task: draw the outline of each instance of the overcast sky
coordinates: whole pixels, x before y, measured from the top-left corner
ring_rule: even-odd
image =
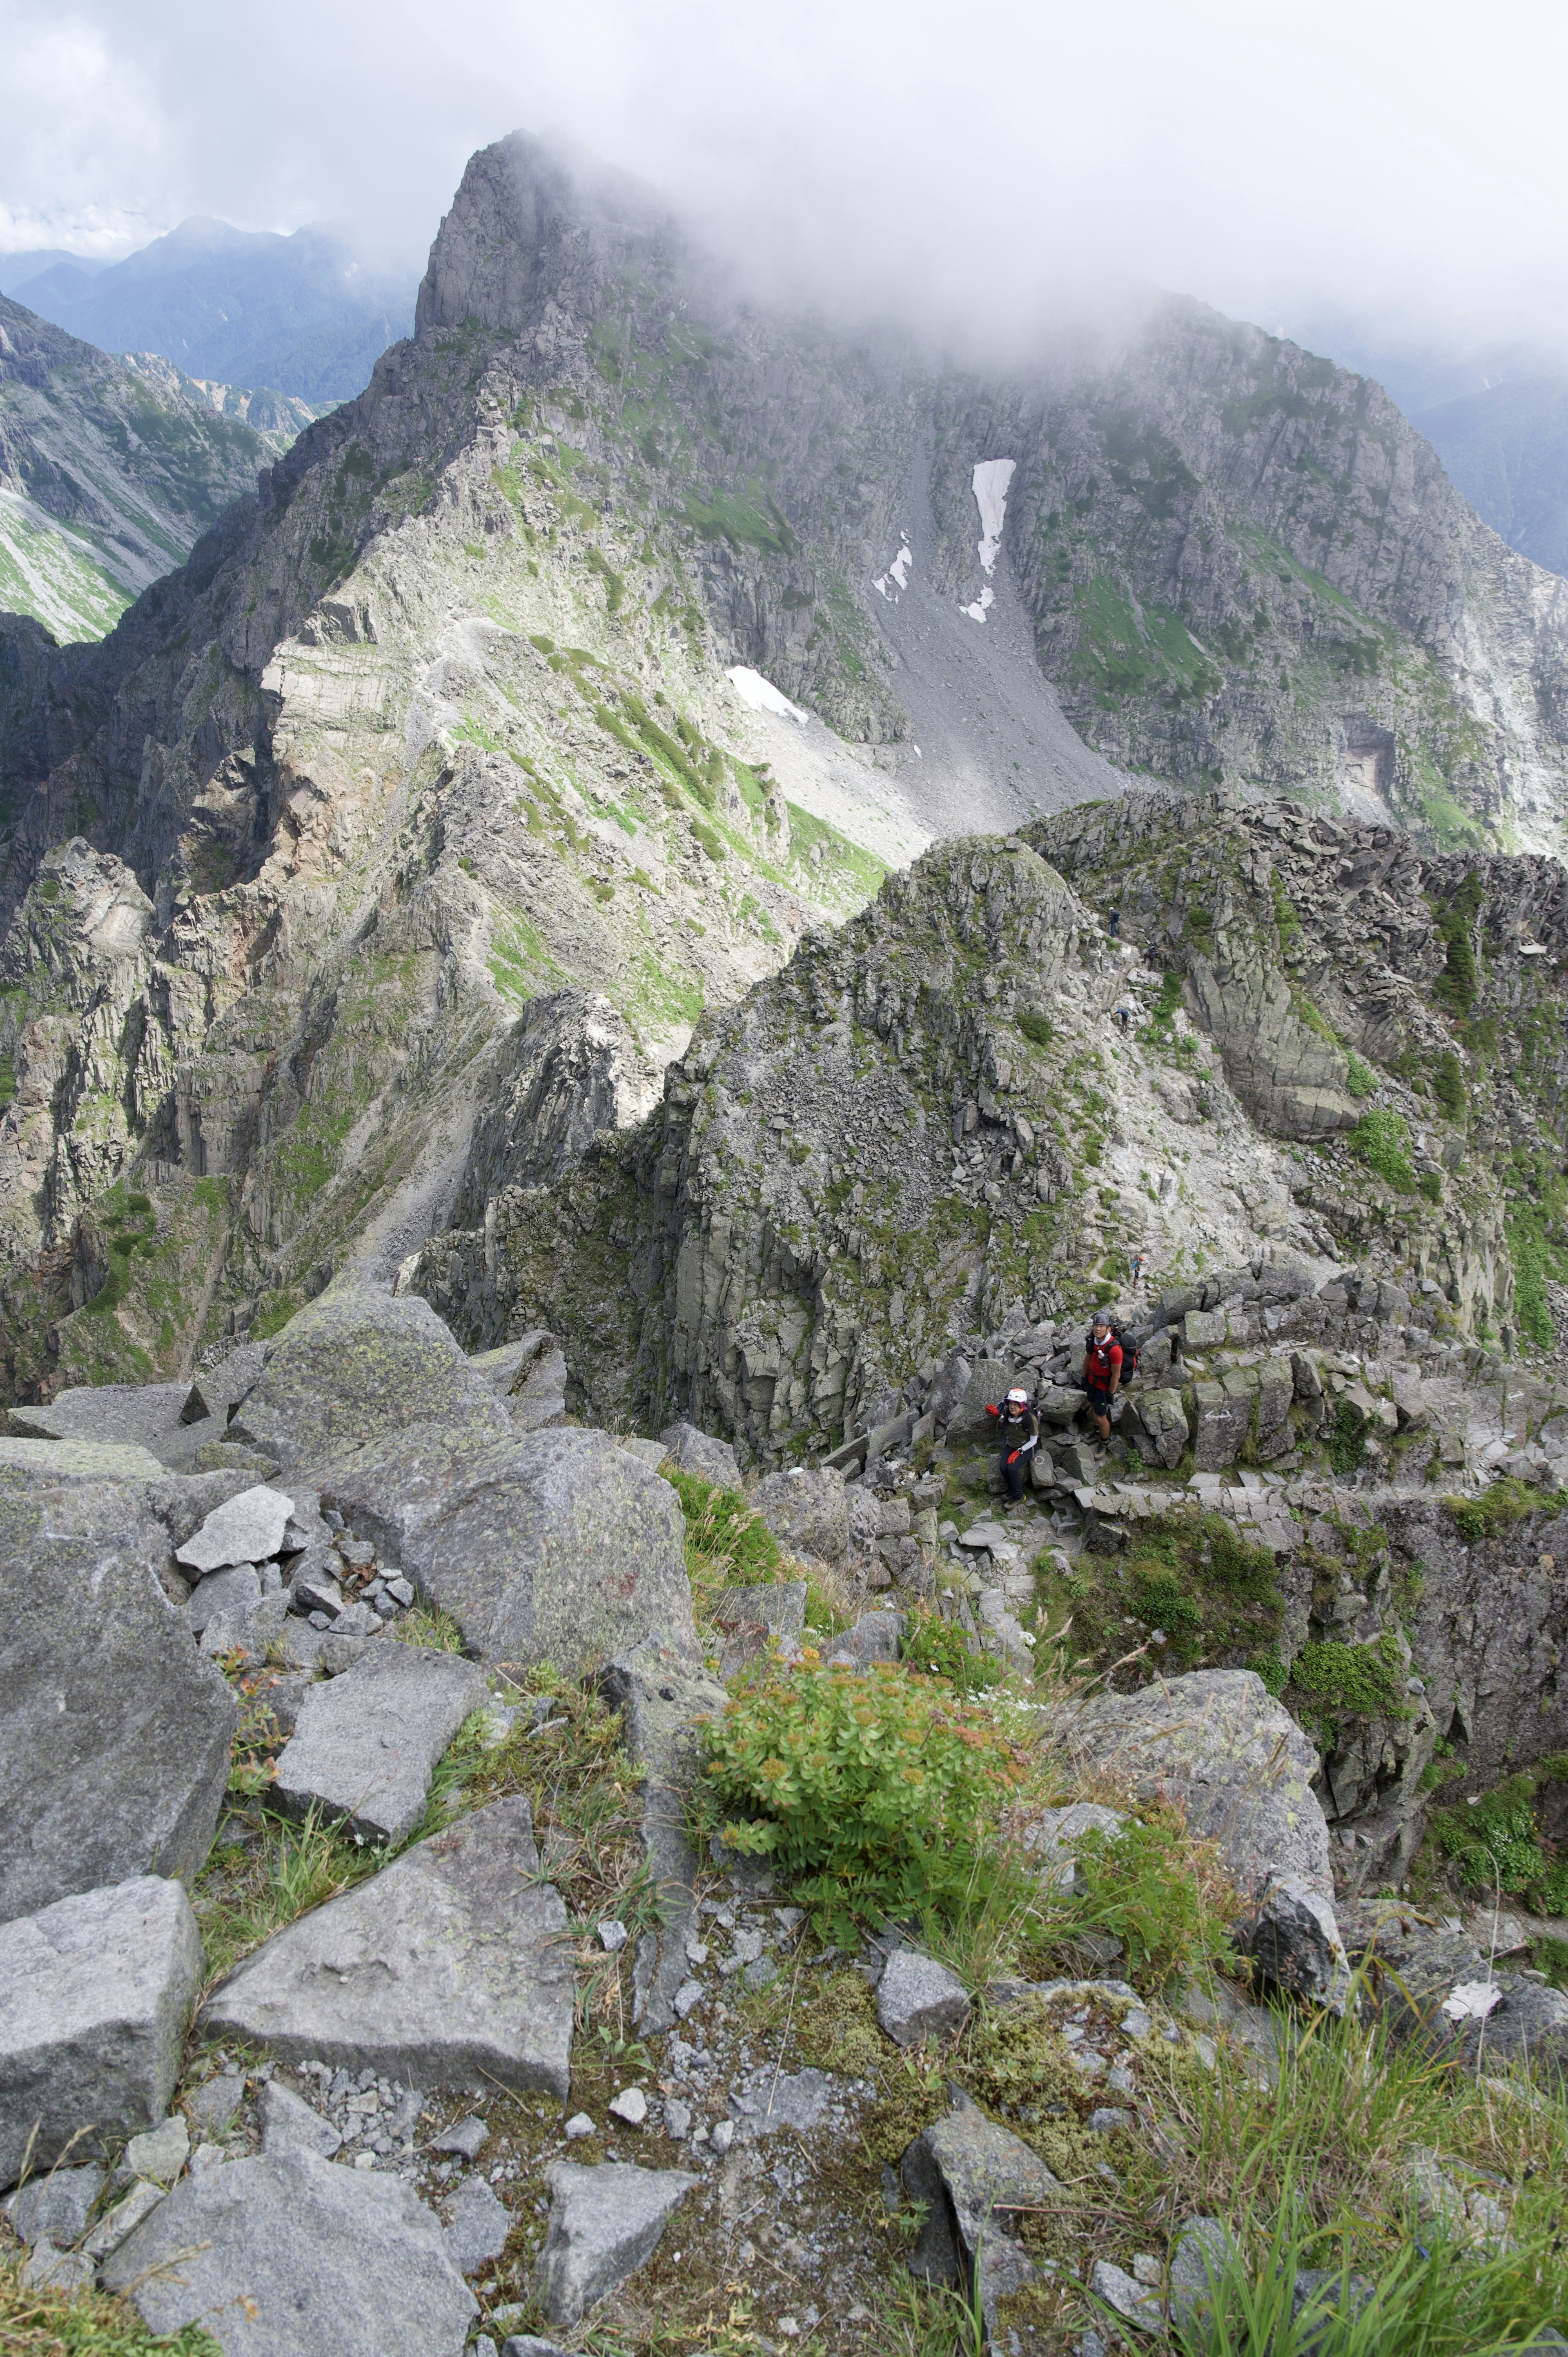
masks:
[[[1273,327],[1338,313],[1375,320],[1388,336],[1559,340],[1568,325],[1562,156],[1568,12],[1543,0],[995,0],[989,9],[909,0],[689,0],[680,5],[607,0],[329,0],[238,11],[191,0],[0,0],[0,251],[50,244],[117,256],[194,212],[260,229],[335,219],[389,255],[421,259],[470,151],[516,125],[568,135],[655,183],[774,278],[897,302],[908,294],[998,321],[1028,306],[1043,279],[1154,279]]]

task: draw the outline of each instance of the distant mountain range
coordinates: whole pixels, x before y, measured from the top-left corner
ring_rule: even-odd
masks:
[[[51,323],[105,350],[159,352],[190,378],[276,390],[320,408],[361,392],[381,352],[412,328],[415,274],[378,270],[364,264],[346,242],[327,230],[307,226],[289,235],[242,231],[210,218],[193,217],[124,261],[109,265],[51,250],[0,257],[0,290]]]

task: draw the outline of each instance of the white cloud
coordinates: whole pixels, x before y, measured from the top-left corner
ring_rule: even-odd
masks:
[[[1568,14],[1540,0],[1493,0],[1482,18],[1447,0],[1321,0],[1311,19],[1245,0],[1118,0],[1092,11],[1071,0],[1001,0],[973,41],[939,0],[793,0],[787,10],[736,9],[729,0],[338,0],[299,23],[178,0],[0,0],[0,236],[98,250],[197,210],[259,227],[336,218],[412,256],[424,250],[471,149],[518,125],[562,132],[660,185],[775,289],[826,291],[860,308],[920,309],[936,327],[1025,333],[1046,288],[1104,298],[1130,280],[1181,286],[1253,317],[1298,318],[1325,296],[1377,315],[1525,332],[1568,313],[1558,159]],[[867,122],[897,125],[897,168]]]

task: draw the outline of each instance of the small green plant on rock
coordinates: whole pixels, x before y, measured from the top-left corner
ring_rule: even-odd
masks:
[[[723,1838],[744,1855],[766,1857],[794,1882],[822,1932],[843,1942],[853,1936],[856,1920],[924,1908],[941,1915],[974,1906],[1008,1869],[988,1840],[1004,1803],[1022,1780],[1022,1756],[989,1718],[961,1704],[940,1683],[881,1663],[870,1674],[808,1667],[768,1678],[735,1700],[705,1730],[707,1807],[744,1813],[722,1824]]]
[[[675,1489],[684,1514],[686,1566],[699,1622],[710,1618],[716,1593],[725,1586],[770,1584],[778,1577],[782,1558],[778,1542],[740,1492],[712,1482],[701,1475],[671,1466],[665,1467],[662,1477]]]

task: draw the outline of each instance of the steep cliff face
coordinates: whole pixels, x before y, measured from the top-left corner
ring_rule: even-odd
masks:
[[[258,469],[286,448],[310,414],[302,405],[263,401],[251,417],[251,396],[199,385],[156,355],[113,358],[46,323],[22,306],[0,296],[0,604],[38,619],[59,640],[101,637],[149,583],[180,565],[199,536],[232,500],[253,494]]]
[[[1015,453],[1014,562],[1035,619],[1040,655],[1076,725],[1120,762],[1179,781],[1237,780],[1271,790],[1316,788],[1361,818],[1398,818],[1429,843],[1560,850],[1563,841],[1568,598],[1560,580],[1511,552],[1450,486],[1434,454],[1375,383],[1188,302],[1167,303],[1127,348],[998,403],[966,388],[960,443]],[[938,490],[956,547],[967,535],[963,450],[955,448]]]
[[[1110,808],[1070,811],[1015,838],[941,845],[839,933],[805,941],[786,971],[703,1025],[644,1130],[596,1146],[564,1182],[502,1192],[478,1230],[433,1241],[413,1281],[478,1341],[542,1324],[563,1333],[593,1413],[718,1423],[767,1461],[837,1440],[929,1383],[935,1364],[966,1337],[1081,1312],[1124,1284],[1134,1254],[1156,1288],[1266,1246],[1348,1261],[1430,1304],[1445,1327],[1535,1352],[1552,1348],[1547,1286],[1564,1268],[1563,978],[1568,967],[1568,883],[1554,861],[1423,857],[1406,836],[1221,797],[1129,796]]]

